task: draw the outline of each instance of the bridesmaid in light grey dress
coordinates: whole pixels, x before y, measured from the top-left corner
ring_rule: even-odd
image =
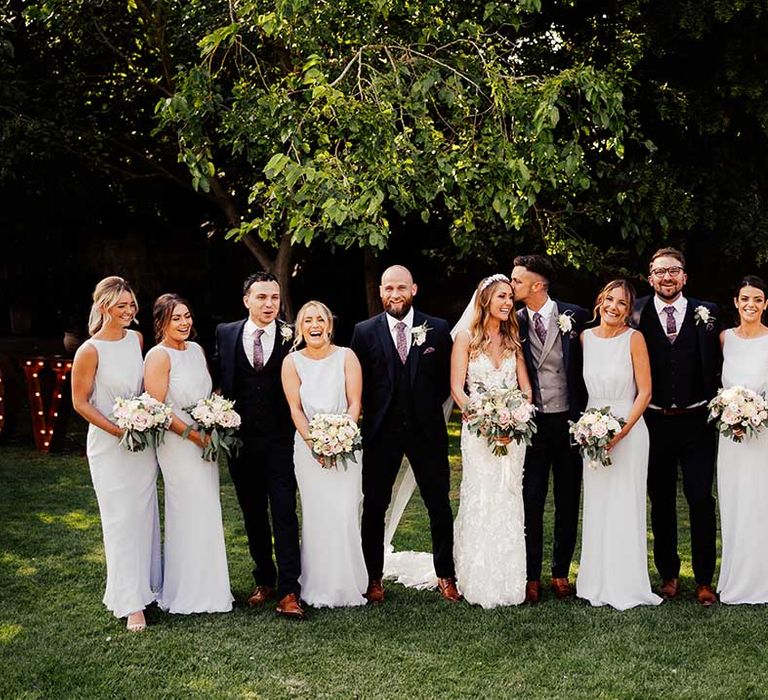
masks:
[[[722,558],[717,588],[721,602],[728,604],[757,604],[768,603],[768,463],[768,430],[764,429],[760,434],[737,443],[725,436],[719,436],[717,468],[717,481],[722,537]],[[734,300],[740,316],[739,326],[722,332],[723,360],[722,381],[724,387],[740,386],[764,394],[768,388],[768,327],[762,323],[768,289],[761,278],[749,275],[742,280]]]
[[[595,312],[600,314],[600,327],[584,331],[582,338],[584,353],[584,377],[588,392],[588,408],[610,407],[612,415],[627,422],[609,445],[612,466],[593,468],[584,463],[584,494],[581,559],[576,586],[577,596],[596,606],[609,605],[622,611],[639,605],[658,605],[662,599],[651,591],[647,559],[646,491],[649,447],[648,431],[642,416],[651,396],[650,363],[643,336],[626,325],[634,304],[634,289],[624,280],[615,280],[604,287],[598,296]]]
[[[283,362],[282,375],[283,385],[296,428],[294,455],[295,470],[302,506],[301,575],[302,598],[312,607],[364,606],[368,577],[363,556],[360,529],[360,512],[362,501],[362,453],[358,452],[356,461],[326,469],[313,455],[307,439],[309,422],[316,413],[348,414],[357,422],[361,408],[362,377],[359,361],[352,350],[332,345],[332,317],[328,308],[320,302],[310,301],[305,304],[297,315],[297,338],[307,346],[288,355]]]
[[[173,419],[164,442],[157,449],[158,460],[163,475],[165,503],[164,578],[163,593],[158,602],[162,609],[177,614],[231,611],[233,598],[231,594],[221,512],[218,464],[202,459],[203,440],[198,431],[188,429],[195,422],[184,409],[211,395],[212,383],[202,347],[188,339],[193,331],[193,321],[187,302],[176,295],[166,294],[158,298],[154,306],[155,331],[159,344],[150,350],[145,361],[145,383],[147,391],[159,400],[172,405]]]
[[[157,467],[155,452],[150,447],[141,452],[131,452],[118,444],[123,432],[109,419],[116,397],[129,398],[142,393],[142,371],[141,334],[128,329],[138,310],[135,296],[127,282],[119,277],[107,277],[95,288],[89,324],[90,339],[78,349],[72,368],[72,395],[74,409],[89,422],[87,456],[101,516],[107,571],[107,581],[103,602],[116,617],[127,617],[127,630],[140,631],[146,628],[144,608],[157,598],[161,585],[159,525],[156,487]]]

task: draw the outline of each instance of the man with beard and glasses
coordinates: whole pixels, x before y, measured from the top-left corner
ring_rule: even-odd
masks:
[[[453,519],[449,499],[448,437],[442,407],[450,392],[450,359],[452,343],[447,322],[412,309],[412,303],[418,289],[408,269],[398,265],[388,268],[382,275],[380,291],[384,312],[356,325],[350,346],[360,360],[363,373],[363,490],[362,541],[369,581],[366,597],[373,604],[384,600],[383,575],[385,519],[397,474],[404,456],[408,457],[430,518],[434,565],[440,591],[447,600],[457,601],[462,599],[456,587],[453,557]]]
[[[650,440],[648,478],[655,563],[663,582],[659,592],[666,600],[676,597],[679,590],[680,560],[677,547],[677,517],[676,508],[678,463],[681,469],[684,493],[689,507],[691,534],[692,562],[698,602],[707,608],[717,600],[711,585],[716,559],[716,526],[715,503],[712,492],[716,455],[717,430],[708,421],[707,403],[717,392],[722,359],[720,350],[717,307],[711,303],[685,297],[682,292],[687,280],[684,255],[674,248],[662,248],[653,255],[650,265],[649,282],[656,294],[637,300],[632,324],[644,334],[650,357],[652,382],[652,399],[645,414]]]

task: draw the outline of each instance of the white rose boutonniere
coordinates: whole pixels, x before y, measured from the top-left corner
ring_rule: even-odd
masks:
[[[418,347],[425,343],[427,332],[432,330],[425,321],[422,325],[416,326],[412,328],[412,344]]]
[[[279,331],[281,338],[286,342],[290,342],[294,336],[294,332],[293,327],[286,323],[280,325]]]
[[[565,312],[560,314],[557,318],[557,323],[558,327],[562,334],[568,334],[573,332],[573,317],[571,312]]]
[[[714,326],[715,317],[708,308],[703,305],[698,305],[694,311],[694,316],[696,325],[705,324],[707,330],[711,330]]]

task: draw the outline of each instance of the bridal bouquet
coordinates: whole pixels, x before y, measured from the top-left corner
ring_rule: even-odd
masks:
[[[499,440],[510,438],[518,443],[531,444],[531,436],[537,431],[533,418],[535,407],[527,399],[526,394],[518,389],[511,389],[505,386],[489,387],[479,383],[476,386],[476,393],[465,406],[464,411],[468,430],[477,437],[485,437],[494,456],[504,456],[508,454],[508,445]]]
[[[313,416],[309,423],[309,439],[313,455],[317,458],[323,458],[322,465],[325,469],[335,467],[339,461],[346,468],[346,461],[350,460],[356,463],[355,450],[360,448],[362,441],[360,431],[354,420],[348,414],[324,414],[318,413]]]
[[[163,442],[166,429],[170,425],[172,413],[171,407],[155,399],[145,391],[140,396],[129,398],[118,397],[113,405],[111,418],[124,432],[119,444],[134,452],[143,451],[147,446],[155,448]]]
[[[764,428],[768,420],[768,403],[764,397],[754,391],[740,386],[721,388],[708,405],[710,412],[709,421],[715,421],[720,433],[736,442],[740,442],[745,438],[751,438]]]
[[[588,467],[609,466],[613,463],[606,447],[625,424],[625,420],[612,416],[609,407],[588,409],[582,415],[577,422],[569,421],[570,425],[569,431],[573,436],[581,454],[587,461]]]
[[[197,422],[197,429],[201,436],[209,438],[202,455],[204,460],[218,463],[221,456],[225,455],[229,458],[236,456],[243,443],[236,433],[241,423],[241,417],[234,409],[234,402],[214,393],[211,397],[199,400],[195,405],[184,409]]]

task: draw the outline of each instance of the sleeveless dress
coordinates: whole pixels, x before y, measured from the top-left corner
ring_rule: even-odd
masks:
[[[150,448],[140,452],[132,452],[119,445],[119,439],[96,426],[89,424],[86,451],[101,518],[107,570],[107,580],[103,603],[117,617],[123,617],[143,609],[157,598],[162,582],[158,508],[156,487],[157,467],[155,451]],[[124,337],[117,341],[106,341],[92,338],[86,341],[98,352],[98,363],[90,403],[106,417],[110,416],[116,397],[128,398],[141,394],[143,378],[142,353],[137,333],[128,329]]]
[[[768,429],[739,444],[724,436],[720,436],[717,465],[718,497],[721,523],[722,555],[719,580],[717,588],[721,602],[732,604],[744,603],[755,604],[768,602],[768,477]],[[725,331],[722,378],[724,387],[741,386],[763,394],[768,388],[768,336],[746,339],[738,337],[733,329]]]
[[[202,448],[168,430],[163,443],[156,449],[164,485],[165,520],[163,591],[158,603],[162,609],[171,613],[184,614],[207,612],[226,612],[233,609],[224,539],[220,501],[218,464],[202,460]],[[195,423],[183,409],[210,395],[212,384],[203,350],[198,344],[189,341],[184,351],[156,345],[148,354],[166,352],[170,360],[170,374],[166,402],[172,406],[174,414],[187,424]]]
[[[368,577],[363,556],[360,529],[360,516],[362,500],[362,452],[356,454],[357,463],[348,461],[346,467],[323,468],[313,456],[308,445],[297,432],[295,436],[294,453],[295,473],[300,494],[302,514],[301,571],[300,581],[303,599],[313,607],[364,606]],[[291,355],[301,382],[300,395],[303,411],[309,421],[317,413],[344,413],[347,409],[344,363],[348,349],[339,347],[328,357],[318,360],[306,357],[297,351]]]
[[[658,605],[663,600],[652,592],[648,575],[646,501],[649,438],[645,422],[641,416],[628,435],[611,452],[612,466],[595,468],[583,465],[584,492],[581,559],[576,585],[577,596],[587,600],[594,606],[609,605],[622,611],[639,605]],[[616,417],[627,418],[637,394],[630,348],[633,329],[612,338],[598,338],[591,329],[583,332],[584,377],[589,396],[587,408],[601,408],[608,406]]]
[[[485,439],[472,435],[464,424],[461,433],[462,477],[459,508],[454,527],[454,555],[458,585],[467,601],[489,609],[503,605],[516,605],[525,601],[526,561],[522,483],[525,445],[511,442],[506,456],[494,456]],[[468,362],[467,381],[470,398],[477,394],[477,385],[517,387],[516,357],[505,357],[498,369],[487,355],[482,354]]]

